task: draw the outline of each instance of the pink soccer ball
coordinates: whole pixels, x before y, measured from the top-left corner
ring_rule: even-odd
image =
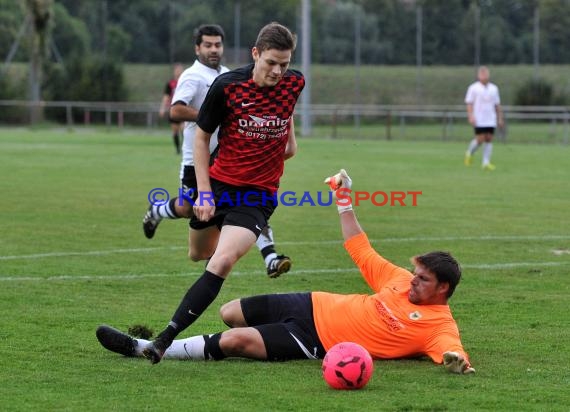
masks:
[[[343,342],[335,345],[327,352],[323,360],[322,366],[323,376],[328,385],[332,388],[349,390],[362,388],[366,385],[372,375],[374,366],[372,358],[366,349],[357,343],[349,342]]]

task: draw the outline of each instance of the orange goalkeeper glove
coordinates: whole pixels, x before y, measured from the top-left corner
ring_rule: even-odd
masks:
[[[342,190],[342,205],[341,202],[337,200],[337,205],[338,213],[340,214],[347,211],[352,210],[352,203],[347,196],[351,193],[352,179],[348,175],[345,169],[341,169],[338,173],[325,179],[324,183],[329,185],[330,189],[335,193],[335,197],[338,199],[337,191]]]

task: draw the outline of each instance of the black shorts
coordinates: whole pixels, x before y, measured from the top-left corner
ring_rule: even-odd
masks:
[[[262,230],[268,223],[268,221],[277,206],[277,202],[273,201],[272,195],[268,192],[249,187],[240,187],[231,185],[211,178],[212,194],[203,194],[195,202],[206,202],[210,200],[216,203],[216,208],[214,216],[208,222],[203,222],[194,217],[191,218],[190,227],[197,230],[203,229],[208,227],[217,226],[220,230],[225,225],[229,225],[241,227],[248,229],[254,233],[257,239]],[[213,199],[210,199],[211,195],[213,195]]]
[[[183,176],[181,180],[181,188],[184,189],[184,193],[187,193],[194,201],[197,197],[197,180],[195,171],[195,167],[192,165],[184,165],[183,172]],[[218,153],[219,146],[216,147],[210,156],[210,166],[212,165],[214,160]]]
[[[194,200],[198,197],[197,190],[197,181],[194,166],[184,165],[183,174],[181,181],[181,188],[187,196],[193,200]]]
[[[271,361],[280,361],[296,359],[322,359],[326,353],[317,333],[314,322],[311,293],[288,293],[284,294],[261,295],[240,299],[241,307],[247,324],[259,331],[263,339],[267,353],[267,359]]]
[[[475,126],[474,131],[476,135],[483,134],[489,134],[493,135],[495,130],[495,127],[476,127]]]

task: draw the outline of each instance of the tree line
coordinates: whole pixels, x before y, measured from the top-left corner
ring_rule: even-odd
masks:
[[[124,63],[159,64],[194,61],[193,29],[204,23],[217,23],[226,29],[226,63],[235,66],[250,61],[249,51],[260,28],[271,21],[280,21],[302,36],[301,0],[284,0],[277,2],[261,0],[31,0],[0,0],[0,52],[5,58],[0,71],[0,100],[28,99],[37,103],[42,100],[67,101],[128,101],[129,97],[122,67]],[[524,64],[535,63],[563,64],[570,61],[570,13],[570,0],[310,0],[311,62],[322,65],[431,65]],[[568,102],[566,86],[547,82],[535,76],[517,92],[516,104],[549,105]],[[28,76],[10,66],[9,62],[26,62],[28,67]],[[41,119],[42,113],[39,104],[32,106],[31,119]],[[0,113],[0,120],[16,117],[5,110]],[[301,60],[296,55],[294,63]]]
[[[350,64],[354,63],[357,43],[360,63],[396,65],[421,63],[427,65],[473,65],[477,59],[486,64],[531,64],[538,58],[541,63],[556,64],[570,63],[570,4],[569,0],[311,0],[312,61],[317,64]],[[301,33],[301,0],[285,0],[277,2],[261,0],[136,0],[34,0],[49,4],[52,17],[49,24],[50,53],[64,61],[83,56],[96,54],[117,62],[144,63],[164,63],[193,60],[193,28],[205,22],[218,23],[226,29],[226,54],[229,61],[234,58],[232,49],[250,49],[260,28],[269,21],[278,21]],[[26,4],[32,0],[0,0],[0,55],[5,59],[10,53],[27,14]],[[29,42],[21,41],[12,61],[29,61]]]

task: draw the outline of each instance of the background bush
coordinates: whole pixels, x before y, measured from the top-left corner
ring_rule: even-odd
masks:
[[[563,94],[557,94],[553,85],[545,79],[539,78],[537,79],[532,79],[523,84],[518,90],[515,99],[515,105],[543,106],[554,105],[566,105],[567,97]]]

